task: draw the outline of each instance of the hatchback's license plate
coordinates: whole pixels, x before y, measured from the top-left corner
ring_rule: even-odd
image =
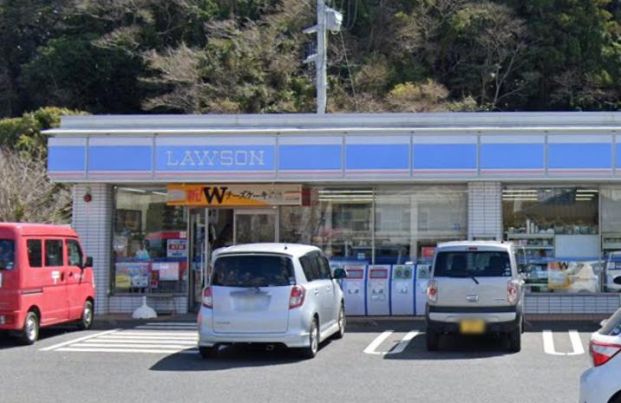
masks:
[[[478,319],[468,319],[460,321],[460,332],[463,334],[480,334],[484,333],[485,329],[485,321]]]

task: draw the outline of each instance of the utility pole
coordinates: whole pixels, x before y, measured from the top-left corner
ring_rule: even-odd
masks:
[[[317,114],[324,114],[326,110],[327,100],[327,31],[338,32],[340,29],[342,21],[342,14],[331,8],[326,6],[323,0],[317,0],[317,23],[315,26],[305,29],[304,33],[310,34],[317,33],[317,42],[316,53],[307,57],[304,63],[314,63],[316,70],[316,94]]]

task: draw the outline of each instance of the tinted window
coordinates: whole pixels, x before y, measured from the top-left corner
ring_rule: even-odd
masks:
[[[301,257],[300,260],[306,279],[310,282],[321,278],[320,267],[317,258],[318,255],[316,253],[312,253]]]
[[[27,249],[29,262],[29,266],[33,268],[38,268],[42,267],[42,240],[27,240]]]
[[[332,278],[329,263],[327,259],[324,256],[318,255],[318,263],[320,271],[321,279],[330,279]]]
[[[215,263],[212,281],[212,285],[218,286],[237,287],[253,287],[286,286],[295,284],[295,281],[292,262],[288,257],[282,256],[257,256],[244,255],[240,256],[224,256],[217,259]]]
[[[0,239],[0,269],[10,270],[14,268],[14,262],[15,254],[14,241],[6,239]]]
[[[617,336],[621,334],[621,308],[606,322],[606,325],[599,330],[600,334],[612,336]]]
[[[63,265],[63,240],[45,240],[45,266],[50,267],[55,267]]]
[[[76,266],[81,267],[82,263],[82,252],[80,246],[78,242],[74,240],[67,240],[68,258],[68,264],[71,266]]]
[[[466,277],[470,276],[481,277],[511,277],[511,268],[509,256],[506,252],[475,251],[459,252],[440,252],[437,256],[434,271],[434,276],[443,277]]]

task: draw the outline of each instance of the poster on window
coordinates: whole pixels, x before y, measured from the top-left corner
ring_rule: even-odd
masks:
[[[158,273],[158,277],[159,281],[179,281],[179,262],[160,262],[152,264],[152,270]]]
[[[187,258],[187,239],[167,239],[167,258]]]
[[[120,262],[115,264],[116,274],[115,273],[116,288],[120,289],[141,288],[145,288],[149,286],[150,279],[149,268],[150,264],[145,262]]]

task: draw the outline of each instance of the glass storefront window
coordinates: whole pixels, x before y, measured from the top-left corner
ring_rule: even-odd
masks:
[[[358,187],[352,188],[313,187],[308,190],[309,197],[305,206],[283,206],[280,210],[280,241],[286,242],[309,243],[320,247],[334,261],[342,261],[378,264],[402,264],[409,261],[430,260],[436,244],[443,241],[465,239],[467,235],[467,195],[465,186],[388,186],[375,188]]]
[[[187,293],[187,256],[188,251],[187,224],[185,208],[166,205],[166,188],[140,188],[118,187],[115,190],[115,205],[113,227],[113,256],[112,289],[117,292],[128,293]]]
[[[580,186],[538,187],[508,186],[503,189],[502,200],[503,220],[505,239],[514,243],[522,250],[521,264],[524,269],[527,283],[532,291],[575,292],[599,292],[602,288],[602,275],[601,250],[599,230],[599,188],[595,186]]]

